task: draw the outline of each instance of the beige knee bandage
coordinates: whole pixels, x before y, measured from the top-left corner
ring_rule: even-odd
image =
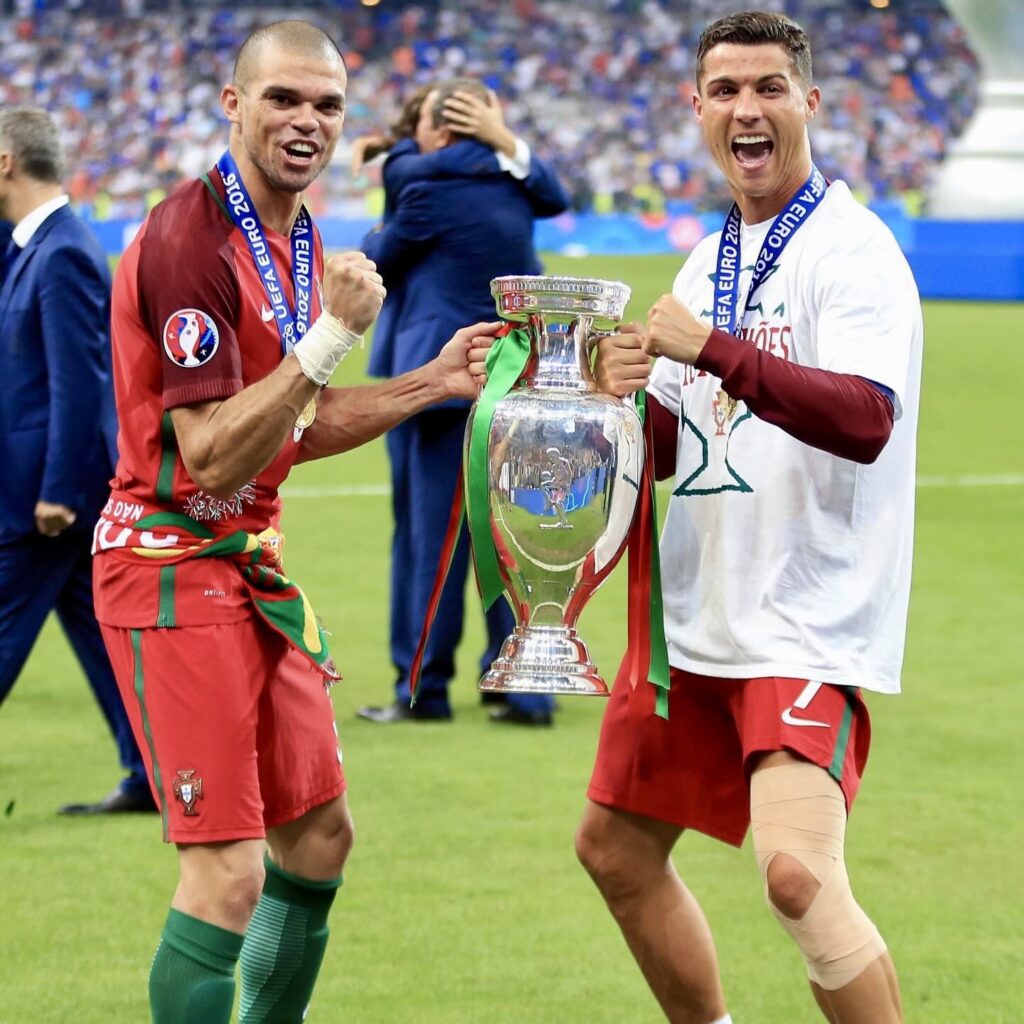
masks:
[[[843,858],[846,817],[845,799],[839,787],[824,769],[806,762],[755,770],[751,782],[751,818],[754,847],[770,908],[803,953],[810,979],[827,991],[846,986],[887,949],[876,928],[853,898]],[[810,872],[821,886],[805,914],[799,919],[789,918],[772,905],[767,886],[768,867],[776,855],[782,852],[794,858]]]

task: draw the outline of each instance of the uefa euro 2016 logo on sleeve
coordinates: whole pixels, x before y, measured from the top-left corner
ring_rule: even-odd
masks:
[[[198,309],[181,309],[172,314],[166,321],[163,331],[163,347],[169,358],[179,366],[190,368],[198,367],[208,362],[216,352],[219,342],[219,333],[215,323],[210,315]]]

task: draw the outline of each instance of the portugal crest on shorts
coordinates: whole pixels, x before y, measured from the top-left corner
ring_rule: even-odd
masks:
[[[213,318],[208,314],[200,310],[191,308],[178,310],[167,319],[163,331],[163,347],[169,358],[179,366],[190,368],[201,366],[210,360],[216,351],[219,343],[219,333]]]
[[[178,770],[172,784],[175,799],[183,803],[185,816],[197,816],[198,812],[195,806],[198,799],[202,798],[203,782],[201,777],[197,777],[194,770]]]

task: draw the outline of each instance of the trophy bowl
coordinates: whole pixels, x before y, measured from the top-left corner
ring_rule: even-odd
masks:
[[[506,593],[518,623],[480,683],[481,691],[607,695],[608,691],[575,627],[585,602],[609,574],[624,551],[637,502],[645,455],[641,422],[631,405],[596,390],[591,371],[591,355],[598,339],[618,327],[631,292],[623,283],[568,277],[502,277],[490,282],[499,316],[526,328],[531,350],[524,371],[512,389],[495,407],[487,442],[489,524]],[[473,423],[474,407],[467,430],[467,455]]]

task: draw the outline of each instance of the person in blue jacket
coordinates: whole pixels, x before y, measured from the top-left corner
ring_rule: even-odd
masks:
[[[378,376],[397,376],[432,359],[455,328],[495,318],[489,281],[499,276],[542,272],[532,238],[535,219],[557,215],[568,209],[569,199],[553,170],[505,127],[496,98],[477,79],[459,78],[438,84],[422,98],[413,137],[400,140],[391,148],[383,172],[386,200],[383,224],[364,239],[362,249],[375,262],[389,292],[375,331],[368,372]],[[394,703],[361,709],[360,716],[376,722],[451,718],[448,687],[455,671],[454,653],[462,634],[465,579],[468,565],[468,534],[463,530],[425,652],[416,706],[409,708],[409,671],[423,623],[447,525],[459,466],[469,403],[460,401],[436,406],[406,421],[387,436],[393,491],[394,532],[392,546],[390,630],[392,659],[397,673]],[[524,725],[551,725],[554,700],[548,695],[509,694],[504,706],[491,710],[493,720]],[[487,646],[480,668],[487,669],[515,622],[506,602],[498,601],[487,613]]]
[[[13,259],[16,247],[12,239],[13,224],[6,220],[0,220],[0,288],[2,288],[5,279],[8,266]]]
[[[60,810],[73,814],[155,810],[144,769],[95,618],[92,591],[91,533],[109,490],[116,450],[116,425],[110,369],[109,315],[110,277],[106,259],[95,237],[71,210],[61,184],[64,166],[56,125],[45,110],[14,108],[0,112],[0,219],[13,225],[5,256],[0,262],[0,356],[4,369],[0,383],[0,461],[5,478],[0,494],[0,704],[11,690],[51,609],[55,611],[113,734],[126,778],[98,803],[70,804]]]

